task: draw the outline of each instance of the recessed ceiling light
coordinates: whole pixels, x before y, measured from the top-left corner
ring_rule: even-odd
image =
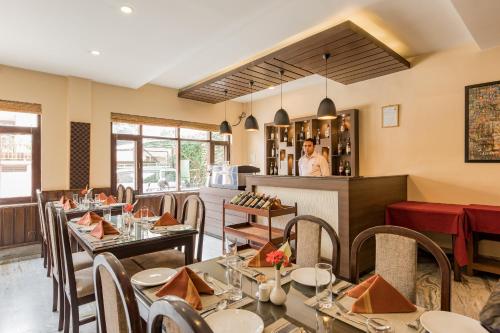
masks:
[[[120,9],[122,13],[127,14],[131,14],[133,11],[132,7],[128,6],[121,6]]]
[[[91,50],[90,53],[91,55],[98,56],[101,54],[100,51],[96,50]]]
[[[270,87],[267,88],[271,90],[272,90],[276,88],[274,86],[270,86]]]

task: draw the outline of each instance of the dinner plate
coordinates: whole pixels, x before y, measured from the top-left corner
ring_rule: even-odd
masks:
[[[420,318],[420,322],[427,331],[431,333],[447,333],[451,332],[456,333],[488,333],[488,331],[482,327],[479,321],[456,313],[444,311],[427,311]]]
[[[133,275],[130,281],[136,285],[149,287],[150,286],[155,286],[163,284],[167,282],[171,277],[177,273],[176,269],[166,268],[152,268],[154,269],[149,269],[141,271]]]
[[[191,230],[194,228],[190,225],[180,224],[176,225],[169,226],[165,229],[170,232],[181,232]]]
[[[305,267],[303,268],[299,268],[292,271],[291,275],[291,279],[296,282],[307,286],[311,286],[316,287],[316,271],[314,267]],[[320,271],[319,282],[320,280],[320,285],[326,285],[329,281],[329,276],[328,272],[324,271]],[[333,284],[335,281],[335,275],[332,274],[332,279],[331,283]]]
[[[241,333],[262,333],[264,329],[264,323],[260,316],[247,310],[237,309],[228,309],[224,310],[218,311],[206,317],[205,320],[214,333],[232,333],[236,332]]]

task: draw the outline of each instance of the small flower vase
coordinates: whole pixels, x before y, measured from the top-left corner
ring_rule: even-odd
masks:
[[[283,305],[286,301],[286,293],[281,286],[281,274],[279,269],[275,269],[275,284],[271,291],[270,298],[270,300],[273,304],[278,305]]]

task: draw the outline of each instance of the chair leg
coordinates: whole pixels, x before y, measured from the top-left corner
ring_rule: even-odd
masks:
[[[44,241],[42,241],[41,246],[41,256],[43,259],[43,267],[46,268],[47,268],[47,260],[46,245]]]
[[[53,276],[52,280],[53,284],[53,303],[52,312],[56,312],[57,310],[58,292],[59,289],[58,284],[55,278]]]
[[[71,308],[72,327],[72,333],[79,333],[79,328],[80,324],[79,317],[79,309],[78,305],[73,305]]]
[[[69,302],[66,296],[64,298],[64,333],[69,333],[69,329],[70,315],[71,311]]]
[[[66,312],[65,311],[65,296],[64,291],[60,289],[59,294],[59,315],[58,330],[61,331],[63,330],[64,320]]]

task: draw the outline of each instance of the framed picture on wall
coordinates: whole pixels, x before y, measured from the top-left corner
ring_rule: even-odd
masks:
[[[500,81],[491,82],[467,86],[465,88],[465,162],[488,163],[496,163],[500,162]]]
[[[382,109],[382,126],[383,128],[390,127],[395,127],[399,126],[399,105],[397,104],[395,105],[391,105],[383,106]]]

